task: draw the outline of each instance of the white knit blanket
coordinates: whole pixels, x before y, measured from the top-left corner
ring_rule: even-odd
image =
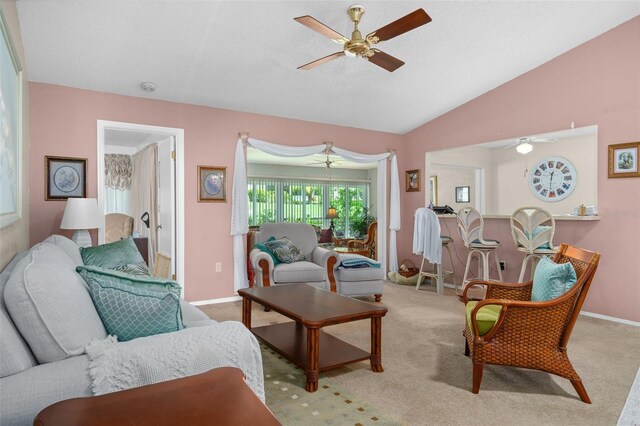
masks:
[[[162,334],[135,339],[127,342],[117,342],[115,336],[110,336],[106,339],[92,342],[86,349],[89,360],[89,373],[92,380],[92,390],[95,396],[202,373],[215,368],[224,367],[237,367],[243,371],[248,385],[261,400],[265,401],[262,361],[260,349],[257,341],[251,332],[239,322],[229,321],[207,326],[188,328],[178,332]]]

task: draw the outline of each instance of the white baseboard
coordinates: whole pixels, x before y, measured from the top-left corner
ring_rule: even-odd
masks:
[[[232,296],[230,297],[229,297],[214,299],[198,301],[188,302],[194,306],[198,306],[214,304],[225,303],[237,301],[242,300],[242,296]]]
[[[633,321],[614,317],[609,316],[600,314],[583,311],[581,311],[580,314],[586,316],[592,317],[605,320],[611,321],[633,326],[640,327],[640,322]]]

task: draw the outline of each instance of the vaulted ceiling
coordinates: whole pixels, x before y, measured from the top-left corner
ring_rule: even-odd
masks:
[[[418,8],[424,8],[434,21],[379,45],[381,50],[407,63],[392,74],[359,58],[343,57],[305,72],[296,67],[340,50],[341,46],[295,22],[292,18],[308,14],[348,37],[353,28],[346,13],[348,1],[224,1],[156,0],[128,1],[65,0],[47,1],[18,0],[17,4],[29,78],[34,81],[118,94],[217,107],[402,134],[542,64],[576,46],[640,14],[640,1],[371,1],[364,4],[366,11],[360,24],[363,36]],[[156,82],[157,90],[151,93],[140,90],[140,82]]]

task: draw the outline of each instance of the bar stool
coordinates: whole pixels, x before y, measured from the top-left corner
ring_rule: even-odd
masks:
[[[476,279],[481,279],[487,282],[490,278],[489,257],[493,252],[498,273],[499,281],[503,280],[496,249],[502,245],[498,240],[483,239],[483,232],[484,221],[479,212],[473,208],[467,207],[459,210],[457,217],[458,230],[465,246],[469,251],[462,283],[462,290],[466,287],[467,283],[472,280],[468,278],[471,262],[474,254],[478,260],[478,274]]]
[[[422,258],[418,280],[416,285],[416,289],[419,289],[424,277],[428,277],[436,280],[436,290],[438,294],[442,294],[444,290],[444,279],[448,277],[452,277],[452,283],[457,292],[458,288],[455,283],[455,273],[454,264],[449,244],[453,243],[452,237],[440,235],[442,247],[446,249],[451,267],[451,270],[444,270],[441,263],[434,263],[431,272],[424,270],[425,257]]]
[[[552,215],[548,211],[535,207],[523,207],[516,210],[512,215],[510,220],[511,232],[512,237],[517,250],[526,254],[523,260],[518,282],[523,282],[528,263],[531,261],[530,275],[532,280],[537,263],[542,256],[550,256],[555,254],[559,250],[553,246],[553,238],[555,231],[555,221]]]
[[[433,210],[424,207],[416,210],[415,214],[414,225],[413,253],[421,255],[423,257],[420,268],[416,288],[418,290],[425,276],[429,277],[436,280],[436,290],[438,294],[442,294],[444,290],[444,278],[454,276],[453,265],[454,265],[449,246],[453,241],[450,237],[445,237],[441,236],[441,229],[439,219]],[[451,265],[452,271],[444,271],[442,268],[442,246],[446,247]],[[433,270],[430,272],[424,270],[425,260],[433,264]]]

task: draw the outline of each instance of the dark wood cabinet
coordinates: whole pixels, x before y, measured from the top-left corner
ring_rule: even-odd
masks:
[[[148,238],[146,237],[140,237],[138,238],[133,238],[134,241],[138,250],[142,256],[144,260],[147,265],[149,264],[148,259],[149,259],[148,250]]]

